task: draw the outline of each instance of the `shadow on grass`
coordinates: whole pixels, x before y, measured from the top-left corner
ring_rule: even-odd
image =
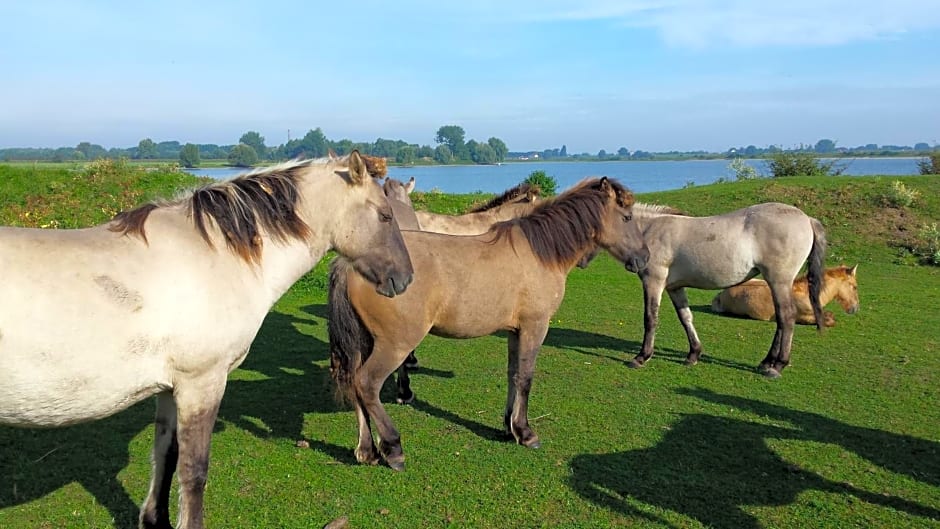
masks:
[[[148,400],[109,418],[92,423],[52,430],[40,430],[0,427],[0,509],[36,500],[72,483],[77,483],[94,496],[97,502],[109,511],[117,528],[128,529],[137,527],[138,507],[118,479],[118,475],[129,463],[128,446],[133,438],[150,425],[153,417],[153,404]],[[142,498],[147,490],[136,491]]]
[[[645,518],[667,525],[674,525],[640,508],[641,504],[678,513],[695,519],[704,525],[719,528],[759,528],[762,524],[742,508],[746,506],[781,506],[790,504],[803,492],[812,490],[853,496],[859,500],[926,518],[940,518],[940,510],[898,497],[862,490],[849,483],[832,481],[781,458],[768,447],[767,439],[796,439],[838,445],[890,471],[904,474],[934,487],[940,480],[940,445],[930,441],[849,425],[815,414],[797,411],[753,400],[698,390],[679,390],[682,394],[748,411],[790,423],[791,427],[761,424],[738,419],[701,414],[682,414],[660,443],[651,448],[610,454],[580,455],[572,459],[569,485],[581,496],[597,504],[626,515]]]
[[[417,399],[409,405],[418,410],[433,416],[463,427],[474,434],[484,439],[492,441],[513,441],[512,436],[501,429],[495,428],[473,421],[464,418],[451,412],[437,407],[423,400]]]
[[[128,444],[143,430],[147,430],[148,439],[152,439],[153,401],[148,399],[125,411],[100,421],[61,429],[37,430],[0,427],[0,509],[36,500],[70,483],[78,483],[111,513],[117,528],[137,528],[138,507],[118,480],[118,475],[129,463]],[[313,363],[328,358],[328,344],[298,331],[294,324],[320,325],[317,321],[271,312],[266,318],[241,368],[262,374],[261,380],[229,380],[215,427],[217,432],[229,422],[261,438],[279,437],[294,440],[301,439],[305,414],[344,411],[336,402],[328,369]],[[347,448],[309,440],[311,446],[345,463],[356,463]],[[141,499],[147,490],[134,491]]]
[[[574,329],[551,327],[544,344],[561,349],[571,350],[589,356],[608,359],[626,364],[638,354],[641,348],[642,343]],[[700,359],[700,363],[716,365],[732,369],[756,373],[756,367],[761,357],[754,361],[754,366],[713,356],[708,353],[707,346]],[[684,365],[687,355],[687,351],[656,347],[654,355],[650,362],[660,360]],[[595,349],[605,349],[624,352],[620,355],[599,352]],[[768,340],[772,339],[772,332]]]

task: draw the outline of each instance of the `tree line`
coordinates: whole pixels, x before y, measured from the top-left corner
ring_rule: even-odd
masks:
[[[227,145],[181,143],[177,141],[154,142],[151,138],[141,139],[136,147],[106,149],[100,145],[83,142],[74,147],[48,148],[16,148],[0,149],[0,159],[7,161],[34,160],[62,162],[92,160],[104,158],[123,158],[143,160],[178,160],[184,167],[198,167],[203,160],[224,160],[230,165],[247,167],[266,161],[276,161],[297,158],[317,158],[327,156],[330,150],[340,155],[347,154],[355,149],[368,155],[384,157],[402,164],[413,164],[419,162],[431,162],[443,164],[467,163],[494,164],[504,161],[509,151],[504,141],[493,136],[486,141],[466,140],[464,129],[457,125],[446,125],[439,128],[435,136],[436,146],[414,144],[403,141],[379,138],[373,142],[354,142],[348,139],[330,140],[320,128],[310,130],[303,137],[292,139],[281,145],[268,146],[264,137],[256,131],[246,131],[235,144]]]
[[[330,150],[342,155],[357,149],[365,154],[384,157],[401,164],[429,163],[448,164],[496,164],[507,160],[560,159],[595,160],[712,159],[717,158],[771,158],[780,152],[807,153],[826,157],[839,156],[885,156],[936,152],[939,148],[920,141],[913,146],[868,144],[850,148],[840,147],[832,139],[822,139],[813,144],[803,144],[789,149],[773,145],[766,147],[732,147],[723,152],[695,151],[652,152],[621,147],[614,151],[600,150],[596,153],[568,153],[566,146],[538,151],[511,152],[500,138],[492,137],[486,141],[466,140],[464,129],[456,124],[439,127],[434,139],[436,146],[414,144],[403,141],[379,138],[373,142],[354,142],[348,139],[330,140],[320,128],[310,130],[304,136],[276,146],[266,146],[265,138],[255,131],[245,132],[236,144],[226,145],[181,143],[177,141],[154,142],[151,138],[143,138],[136,147],[106,149],[99,145],[84,141],[74,147],[46,148],[14,148],[0,149],[0,160],[9,161],[39,160],[60,162],[93,160],[103,158],[122,158],[146,160],[178,160],[184,167],[197,167],[205,160],[222,160],[230,165],[247,167],[261,162],[285,160],[301,157],[314,158],[326,156]]]

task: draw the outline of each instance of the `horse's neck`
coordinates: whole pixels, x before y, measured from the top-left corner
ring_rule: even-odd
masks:
[[[493,219],[493,222],[499,222],[526,215],[532,212],[536,205],[536,203],[509,203],[497,207],[482,213],[489,213],[489,218]]]

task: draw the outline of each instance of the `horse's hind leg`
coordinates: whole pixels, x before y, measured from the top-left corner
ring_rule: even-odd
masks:
[[[403,364],[405,368],[410,369],[418,369],[420,364],[416,356],[416,353],[413,349],[405,360]]]
[[[204,529],[203,510],[204,491],[207,480],[211,436],[226,383],[226,370],[220,368],[219,375],[193,380],[188,380],[177,386],[174,391],[177,409],[177,437],[179,448],[178,474],[180,486],[179,529]]]
[[[792,279],[783,281],[777,280],[773,281],[767,280],[771,290],[775,311],[775,315],[777,326],[773,341],[767,355],[759,366],[759,370],[766,376],[773,378],[777,378],[781,375],[783,370],[789,363],[789,359],[796,318],[796,309],[792,296]]]
[[[504,420],[510,432],[519,444],[532,448],[540,448],[539,438],[529,426],[528,417],[528,399],[530,394],[536,359],[541,345],[547,333],[548,328],[547,321],[534,325],[524,326],[518,331],[509,335],[509,349],[510,365],[515,360],[515,369],[511,365],[507,372],[510,378],[509,385],[514,391],[508,396]]]
[[[178,457],[177,426],[177,409],[171,392],[165,392],[158,395],[156,401],[157,405],[153,448],[151,457],[152,473],[149,492],[141,508],[139,520],[140,527],[147,529],[172,529],[169,514],[169,496]]]
[[[413,402],[415,396],[410,387],[410,380],[409,369],[407,365],[408,359],[397,369],[396,385],[397,387],[397,393],[396,400],[398,404],[408,404]]]
[[[628,363],[628,367],[633,368],[638,368],[643,366],[653,355],[656,328],[658,325],[659,309],[665,281],[651,276],[646,273],[640,275],[643,284],[644,300],[644,337],[641,351],[633,360]]]
[[[689,345],[689,352],[686,361],[686,365],[695,365],[698,361],[702,351],[702,345],[693,324],[693,315],[690,309],[686,291],[683,287],[673,290],[667,290],[676,311],[678,317],[687,334]]]

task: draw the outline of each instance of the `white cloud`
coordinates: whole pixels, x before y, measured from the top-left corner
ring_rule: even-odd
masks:
[[[552,1],[530,4],[526,9],[516,11],[516,16],[536,20],[607,20],[630,27],[653,28],[671,46],[699,48],[727,44],[740,47],[769,46],[806,46],[835,45],[886,38],[906,33],[940,28],[940,3],[935,0],[897,0],[893,2],[845,0],[791,0],[784,2],[758,2],[750,0],[723,1],[719,0],[599,0],[582,2],[574,9],[569,2]]]

